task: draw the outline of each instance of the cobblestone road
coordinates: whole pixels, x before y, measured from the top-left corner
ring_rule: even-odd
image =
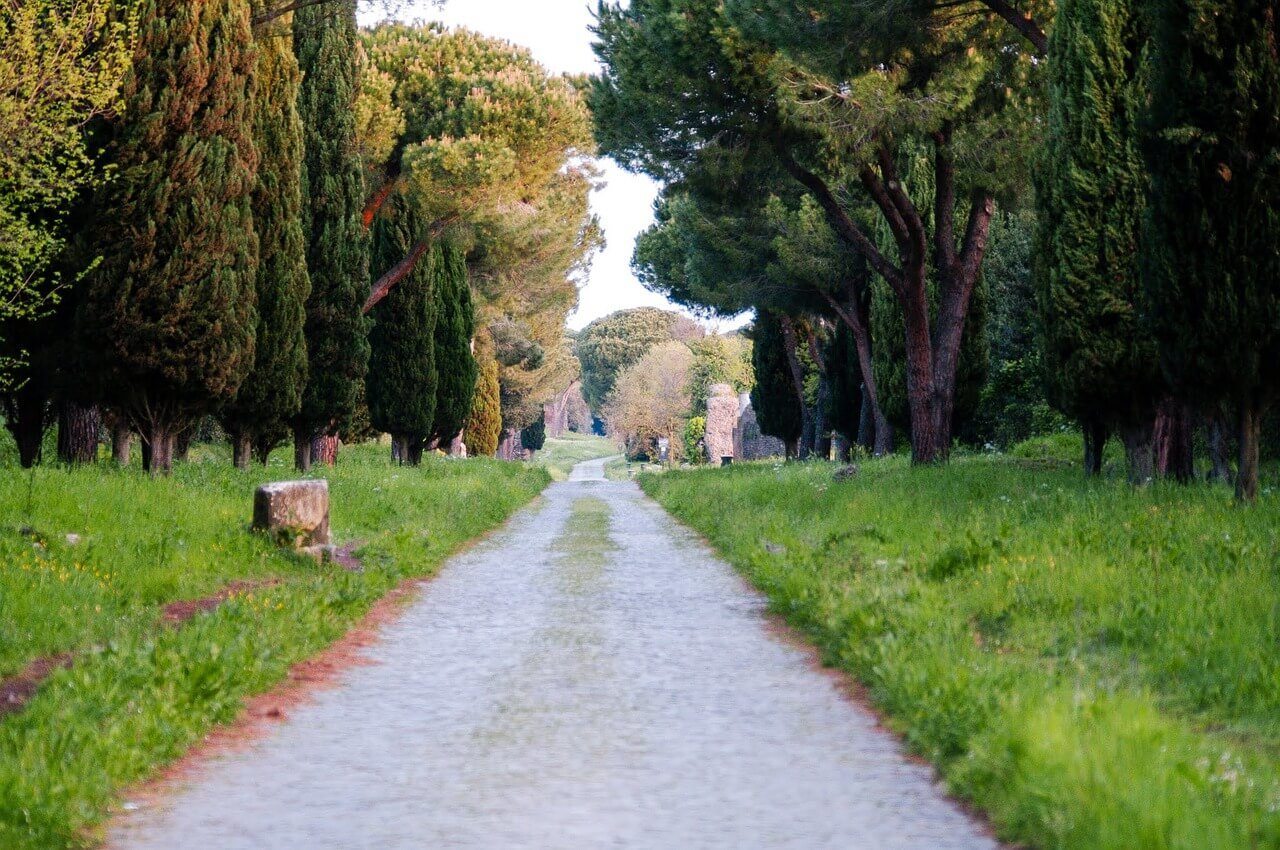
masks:
[[[905,760],[897,743],[793,647],[768,632],[762,601],[733,571],[629,482],[604,482],[602,460],[584,464],[487,541],[452,560],[370,654],[377,663],[349,670],[339,688],[320,693],[253,748],[215,759],[166,801],[134,812],[114,826],[108,843],[119,848],[288,848],[757,848],[989,848],[997,845],[937,790],[928,770]]]

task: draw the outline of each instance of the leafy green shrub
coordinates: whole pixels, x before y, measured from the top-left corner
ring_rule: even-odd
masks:
[[[705,454],[701,444],[706,432],[706,418],[702,416],[693,416],[687,422],[683,433],[684,451],[684,458],[689,462],[696,464],[704,462]]]

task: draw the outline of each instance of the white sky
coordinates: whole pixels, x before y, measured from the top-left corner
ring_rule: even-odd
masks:
[[[438,20],[527,46],[538,61],[554,73],[593,73],[599,68],[591,48],[594,0],[451,0],[442,7],[427,0],[413,0],[402,4],[396,16],[403,20]],[[593,320],[620,309],[647,305],[679,310],[660,295],[647,291],[635,278],[630,266],[636,236],[653,223],[653,202],[657,195],[659,186],[647,176],[630,174],[608,159],[601,160],[606,186],[592,194],[592,207],[604,229],[607,246],[596,258],[588,280],[580,291],[579,309],[569,317],[568,325],[577,330]],[[725,331],[745,323],[746,317],[718,324]],[[381,13],[363,13],[361,22],[369,24],[385,16]]]

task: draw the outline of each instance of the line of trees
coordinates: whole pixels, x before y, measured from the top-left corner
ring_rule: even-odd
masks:
[[[1108,434],[1122,437],[1131,480],[1191,477],[1192,428],[1207,422],[1218,475],[1227,469],[1221,437],[1233,422],[1238,437],[1237,494],[1246,501],[1256,496],[1260,420],[1274,396],[1279,294],[1275,288],[1280,114],[1275,2],[1071,0],[1009,4],[849,3],[825,0],[635,0],[602,5],[596,31],[603,70],[590,89],[598,142],[606,153],[664,183],[655,226],[638,241],[634,263],[645,284],[690,307],[724,315],[755,307],[760,419],[801,454],[824,451],[823,435],[832,431],[884,453],[905,433],[915,463],[945,462],[954,440],[992,431],[993,389],[1028,397],[1024,420],[1045,421],[1045,399],[1086,434],[1086,470],[1097,473]],[[1010,305],[1034,306],[1034,316],[1018,315]]]
[[[46,427],[56,417],[62,461],[95,461],[100,429],[110,428],[118,461],[128,463],[132,434],[140,435],[144,467],[165,474],[185,452],[198,423],[217,417],[242,467],[292,438],[296,466],[336,462],[339,442],[372,428],[392,434],[395,457],[415,464],[426,449],[461,450],[463,430],[474,424],[473,453],[493,454],[493,424],[516,433],[535,422],[530,412],[572,380],[562,328],[577,299],[575,281],[602,240],[587,207],[594,149],[581,80],[550,75],[521,48],[462,30],[392,24],[359,30],[354,0],[283,4],[264,0],[123,0],[84,4],[26,0],[0,13],[0,32],[24,39],[0,55],[0,88],[34,71],[15,64],[40,52],[41,35],[76,34],[71,53],[40,54],[81,89],[61,108],[31,109],[25,125],[49,131],[22,151],[0,153],[29,171],[14,180],[60,179],[59,191],[38,198],[1,187],[0,226],[16,234],[42,227],[43,241],[31,251],[0,253],[4,311],[0,332],[7,377],[0,396],[24,466],[38,461]],[[33,86],[23,80],[0,95],[15,102]]]

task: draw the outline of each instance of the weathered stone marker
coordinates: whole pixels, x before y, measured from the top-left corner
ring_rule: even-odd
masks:
[[[281,545],[291,547],[325,561],[330,553],[329,508],[328,482],[324,480],[300,480],[296,481],[275,482],[262,485],[255,491],[253,529],[268,533]]]

